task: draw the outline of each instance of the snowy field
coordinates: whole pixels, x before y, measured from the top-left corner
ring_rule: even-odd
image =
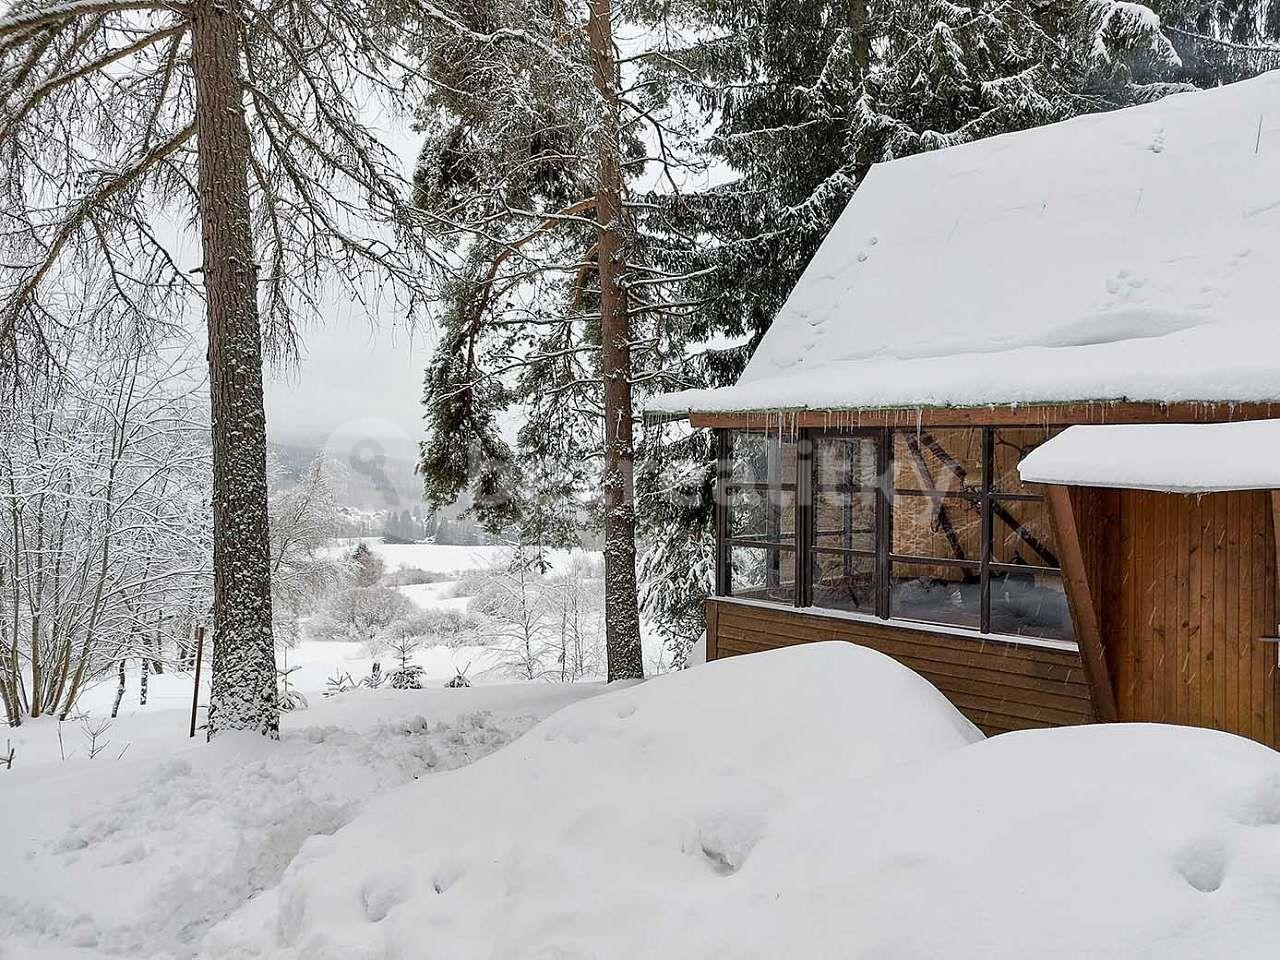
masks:
[[[362,541],[383,559],[388,572],[414,568],[432,572],[446,572],[463,573],[502,563],[509,554],[509,548],[501,545],[403,544],[385,544],[380,538],[345,538],[335,541],[335,552],[346,551]],[[556,549],[547,551],[553,570],[561,569],[576,555],[600,556],[585,551]]]
[[[288,718],[282,745],[239,736],[176,750],[149,743],[122,759],[27,765],[0,779],[7,824],[0,845],[0,956],[7,960],[103,960],[108,957],[240,960],[414,960],[418,958],[846,957],[1076,960],[1080,958],[1272,958],[1280,928],[1280,756],[1259,745],[1217,732],[1150,725],[1109,725],[1012,734],[986,740],[923,679],[873,651],[831,642],[724,661],[615,690],[593,685],[506,685],[463,690],[357,692]]]

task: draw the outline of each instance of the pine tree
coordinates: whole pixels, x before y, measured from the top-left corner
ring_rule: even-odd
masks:
[[[439,294],[448,302],[440,343],[426,376],[427,437],[420,461],[428,500],[441,507],[465,491],[490,531],[509,529],[521,543],[567,542],[585,516],[604,530],[608,675],[612,679],[642,676],[636,577],[635,462],[644,455],[635,429],[637,396],[676,385],[671,372],[683,366],[691,306],[673,294],[681,276],[662,266],[666,244],[684,242],[666,232],[666,201],[656,201],[640,186],[645,175],[672,174],[675,126],[664,110],[667,90],[617,63],[612,26],[645,14],[643,9],[594,0],[578,7],[540,0],[485,0],[456,12],[464,29],[440,34],[423,55],[436,87],[421,110],[426,139],[418,169],[418,196],[444,243],[459,246],[458,262]],[[512,442],[500,427],[513,414],[524,423]]]
[[[63,334],[54,304],[97,298],[88,312],[95,332],[110,340],[136,334],[144,344],[181,314],[186,301],[202,298],[208,332],[209,393],[212,413],[214,542],[213,677],[209,730],[250,729],[275,738],[278,728],[272,621],[262,371],[264,354],[288,355],[296,340],[297,313],[314,314],[319,292],[330,279],[359,281],[369,268],[392,281],[412,305],[423,266],[412,241],[416,219],[394,159],[361,121],[359,102],[370,95],[412,93],[418,83],[397,52],[421,19],[439,16],[435,6],[411,4],[398,22],[370,2],[317,5],[290,0],[192,0],[186,4],[21,0],[0,21],[0,189],[4,191],[0,286],[0,380],[49,354],[48,343]],[[202,256],[196,283],[158,236],[162,220],[200,222]],[[400,232],[395,247],[370,236],[365,219],[382,220]]]

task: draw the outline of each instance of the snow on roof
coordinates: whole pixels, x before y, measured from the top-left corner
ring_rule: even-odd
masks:
[[[1280,489],[1280,419],[1239,422],[1183,424],[1130,424],[1073,426],[1041,445],[1020,462],[1019,471],[1024,482],[1124,488],[1196,494],[1235,490]]]
[[[664,412],[985,405],[1123,399],[1162,402],[1202,400],[1280,400],[1280,355],[1275,292],[1280,270],[1280,77],[1280,71],[1218,89],[1172,96],[1155,103],[1081,118],[875,166],[811,262],[735,387],[687,391],[655,399],[648,409]]]

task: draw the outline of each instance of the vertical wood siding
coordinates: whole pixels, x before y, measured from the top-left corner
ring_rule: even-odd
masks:
[[[1072,490],[1117,700],[1121,720],[1179,723],[1221,729],[1278,747],[1276,646],[1258,640],[1277,633],[1276,557],[1271,498],[1265,491],[1245,491],[1192,497],[1150,491]]]
[[[928,679],[983,731],[989,735],[1013,730],[1092,722],[1094,715],[1080,654],[989,639],[981,640],[941,633],[713,599],[707,601],[708,658],[734,656],[806,642],[840,640],[857,643],[889,655]]]

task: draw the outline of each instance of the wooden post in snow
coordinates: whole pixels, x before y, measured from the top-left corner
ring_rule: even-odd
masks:
[[[196,733],[199,689],[205,629],[204,625],[196,625],[196,653],[192,705],[189,737],[194,738]]]

